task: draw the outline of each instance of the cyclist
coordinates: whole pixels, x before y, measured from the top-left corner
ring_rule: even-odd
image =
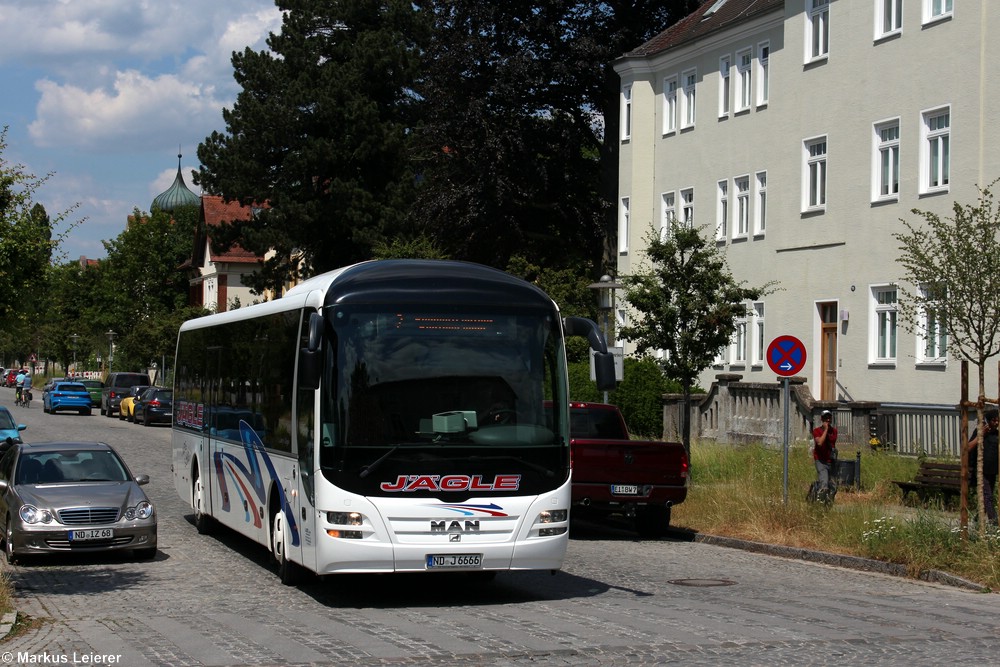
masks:
[[[26,370],[23,375],[22,390],[22,397],[21,404],[27,407],[30,403],[31,398],[32,378],[29,371]]]
[[[26,371],[22,369],[18,371],[15,380],[16,396],[15,401],[15,405],[21,405],[23,401],[23,385]]]

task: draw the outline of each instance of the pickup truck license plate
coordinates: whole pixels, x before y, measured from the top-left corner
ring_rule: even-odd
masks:
[[[611,493],[614,495],[639,495],[639,489],[638,485],[627,485],[617,484],[611,486]]]
[[[482,554],[448,554],[444,555],[426,555],[426,568],[431,569],[456,568],[482,568]]]
[[[114,536],[114,529],[89,529],[87,530],[73,530],[69,532],[69,541],[80,541],[97,540],[112,539]]]

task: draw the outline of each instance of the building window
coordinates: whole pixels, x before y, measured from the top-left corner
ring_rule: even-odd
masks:
[[[946,362],[947,352],[947,332],[942,321],[938,302],[934,300],[929,300],[929,289],[925,287],[920,289],[924,298],[924,306],[918,316],[917,339],[917,363],[929,363],[940,364]],[[941,298],[939,303],[943,304],[945,299]]]
[[[663,110],[664,116],[663,133],[668,134],[676,131],[677,127],[677,80],[675,76],[664,80],[664,106]]]
[[[744,111],[749,109],[752,103],[752,91],[753,93],[751,71],[752,61],[752,53],[749,49],[737,54],[738,71],[740,88],[737,111]]]
[[[898,119],[874,125],[874,157],[875,163],[873,200],[893,200],[897,198],[899,191],[899,170],[900,128]]]
[[[876,0],[876,14],[875,19],[876,23],[875,34],[876,39],[900,32],[902,29],[902,0]]]
[[[694,190],[692,188],[681,191],[682,207],[682,220],[687,228],[693,228],[694,222]]]
[[[682,107],[681,111],[683,115],[682,126],[684,128],[692,127],[695,125],[696,111],[696,72],[694,70],[684,73],[683,78],[684,85],[682,93]]]
[[[770,48],[769,43],[766,42],[759,45],[758,50],[757,101],[758,107],[767,104],[769,96],[769,54]]]
[[[728,230],[727,226],[729,213],[728,196],[728,180],[718,181],[717,223],[716,236],[718,241],[724,241],[727,236]]]
[[[620,202],[620,206],[618,232],[618,249],[620,254],[624,255],[628,254],[629,242],[630,220],[630,199],[627,197],[623,197]]]
[[[752,352],[751,361],[754,366],[762,366],[765,361],[766,346],[765,341],[764,318],[764,302],[754,302],[752,314],[753,322],[753,329]]]
[[[925,112],[923,116],[922,131],[923,136],[921,162],[921,172],[922,192],[929,192],[943,190],[947,190],[950,179],[950,109],[946,108]]]
[[[729,54],[720,58],[720,79],[719,102],[719,114],[720,118],[728,115],[730,111],[731,85],[730,81],[731,65],[731,60]]]
[[[756,205],[754,213],[754,234],[759,235],[764,234],[766,228],[767,210],[767,175],[766,171],[761,171],[756,174],[755,184],[756,190]]]
[[[675,206],[675,196],[673,192],[668,192],[661,195],[661,210],[660,237],[661,241],[666,239],[670,235],[673,223],[676,217]]]
[[[923,0],[924,5],[923,18],[924,23],[931,22],[951,17],[953,12],[953,0]]]
[[[632,107],[632,86],[625,86],[622,90],[622,120],[621,137],[623,141],[629,140],[631,133]]]
[[[732,346],[732,363],[735,365],[745,365],[747,361],[748,343],[748,320],[745,312],[735,320],[735,328]]]
[[[806,62],[827,58],[829,51],[829,0],[807,0],[807,37],[806,41],[807,49]]]
[[[749,176],[742,176],[734,179],[734,186],[737,192],[737,215],[736,220],[737,226],[735,232],[736,236],[744,237],[748,235],[749,231],[750,188]]]
[[[896,359],[897,315],[897,288],[893,286],[872,287],[873,316],[872,320],[874,327],[872,334],[873,353],[872,358],[874,363],[894,363]]]
[[[804,141],[804,184],[803,209],[807,211],[824,209],[826,204],[827,154],[827,141],[825,137]]]

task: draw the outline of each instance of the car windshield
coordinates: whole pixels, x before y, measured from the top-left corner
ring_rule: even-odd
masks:
[[[94,380],[85,380],[81,382],[85,387],[92,388],[102,388],[104,384],[100,381]]]
[[[60,383],[56,385],[55,389],[59,391],[72,392],[87,392],[86,388],[83,384],[77,383]]]
[[[113,452],[106,450],[74,450],[72,451],[27,453],[20,458],[15,475],[16,484],[39,484],[69,482],[123,482],[128,480],[128,475],[120,460]]]
[[[10,412],[6,410],[0,410],[0,429],[12,429],[17,428]]]

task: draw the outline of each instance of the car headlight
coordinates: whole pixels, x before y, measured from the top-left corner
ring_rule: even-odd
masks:
[[[19,516],[25,524],[50,523],[53,518],[52,514],[47,510],[41,510],[32,505],[23,505],[19,511]]]
[[[142,520],[150,518],[153,514],[153,507],[151,503],[147,501],[142,501],[134,507],[128,508],[125,513],[125,518],[129,520],[139,519]]]

